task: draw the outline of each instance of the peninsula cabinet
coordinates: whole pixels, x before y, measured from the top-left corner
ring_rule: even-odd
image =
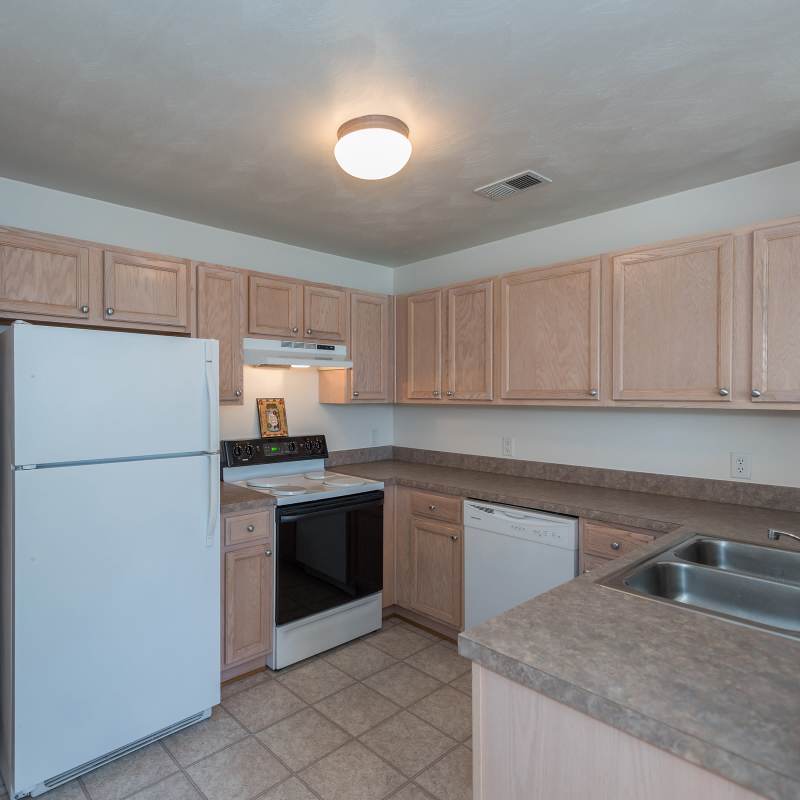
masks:
[[[350,369],[324,369],[319,371],[319,398],[321,403],[391,403],[394,397],[393,308],[393,298],[386,295],[350,292],[350,341],[349,356],[354,366]]]
[[[440,400],[442,392],[443,292],[438,289],[408,296],[405,300],[405,332],[406,386],[405,395],[407,399]]]
[[[755,230],[753,239],[753,317],[751,398],[754,403],[800,403],[800,221],[791,224]]]
[[[499,347],[500,397],[504,400],[574,400],[597,401],[600,396],[600,338],[601,260],[593,260],[510,274],[500,278]]]
[[[630,252],[613,256],[613,399],[644,401],[694,401],[727,403],[732,399],[733,303],[733,236],[727,235]]]
[[[445,290],[447,327],[445,368],[446,374],[446,400],[478,400],[491,401],[493,397],[493,308],[494,298],[492,281],[488,280],[450,287]]]
[[[273,512],[269,509],[262,511],[222,515],[224,538],[222,553],[222,680],[259,668],[264,668],[267,656],[271,649],[273,578],[272,547]]]
[[[104,319],[118,323],[128,323],[156,329],[169,329],[182,332],[189,332],[190,289],[191,290],[189,261],[141,255],[126,251],[105,250],[103,254],[104,280]]]
[[[242,321],[243,283],[242,273],[237,270],[206,264],[196,264],[197,297],[197,337],[216,339],[219,343],[219,398],[222,403],[243,403]]]
[[[0,231],[0,316],[7,318],[18,315],[49,320],[79,321],[88,319],[90,310],[89,273],[89,247],[52,238],[36,238]]]

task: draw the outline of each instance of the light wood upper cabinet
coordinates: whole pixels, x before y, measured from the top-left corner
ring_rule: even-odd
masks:
[[[618,255],[613,258],[613,396],[615,400],[695,401],[730,401],[732,368],[733,236],[722,236]]]
[[[190,286],[189,263],[181,260],[171,260],[139,255],[122,251],[106,250],[104,254],[104,319],[120,323],[128,323],[187,331],[189,327],[189,304]]]
[[[441,399],[442,377],[442,289],[428,292],[412,295],[407,298],[406,333],[407,337],[406,354],[407,381],[406,392],[408,399]]]
[[[347,290],[310,284],[306,284],[303,288],[303,322],[305,338],[316,340],[342,342],[346,341],[348,312],[347,299]]]
[[[229,551],[224,554],[224,641],[223,668],[267,654],[271,648],[272,584],[272,560],[269,545],[260,544]]]
[[[435,522],[412,516],[410,523],[410,548],[412,581],[410,603],[411,609],[455,628],[461,628],[463,564],[463,546],[460,526]]]
[[[89,248],[51,238],[38,238],[0,232],[0,316],[12,316],[18,314],[81,320],[89,317]]]
[[[302,323],[302,286],[299,282],[266,276],[250,274],[249,279],[249,306],[248,329],[251,334],[278,337],[300,337],[300,327]]]
[[[446,361],[447,381],[446,398],[450,400],[492,400],[493,393],[493,282],[491,280],[451,287],[446,290],[447,314],[447,342]]]
[[[242,344],[242,308],[243,286],[242,274],[238,271],[200,263],[197,267],[197,337],[216,339],[219,343],[219,398],[221,402],[242,403],[243,385]]]
[[[754,234],[753,283],[752,385],[751,397],[754,402],[763,403],[775,402],[800,403],[800,223],[779,226],[756,230]]]
[[[388,402],[391,398],[392,374],[391,341],[391,299],[387,296],[353,292],[350,299],[351,315],[351,334],[350,357],[353,363],[352,374],[352,394],[354,399],[363,400],[376,400]]]
[[[599,396],[601,265],[599,258],[588,261],[510,274],[500,279],[500,318],[499,322],[500,396],[504,399],[547,399],[596,400]]]

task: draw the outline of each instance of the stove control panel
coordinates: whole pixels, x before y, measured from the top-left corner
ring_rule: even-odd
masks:
[[[235,467],[303,460],[327,458],[328,453],[325,435],[312,435],[310,436],[300,436],[278,437],[266,439],[228,440],[221,442],[221,461],[223,467]]]

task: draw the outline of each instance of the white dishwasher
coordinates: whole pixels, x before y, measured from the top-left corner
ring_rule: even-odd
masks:
[[[491,504],[473,500],[464,500],[465,564],[465,627],[470,628],[525,601],[575,577],[577,573],[578,549],[578,519],[548,514],[516,507]]]

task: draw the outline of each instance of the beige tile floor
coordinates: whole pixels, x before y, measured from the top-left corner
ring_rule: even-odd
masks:
[[[48,800],[366,800],[471,800],[471,736],[470,663],[458,655],[454,644],[391,617],[381,631],[278,673],[258,673],[223,686],[221,705],[215,708],[211,718],[82,777],[45,795]],[[8,796],[0,788],[0,800]]]

